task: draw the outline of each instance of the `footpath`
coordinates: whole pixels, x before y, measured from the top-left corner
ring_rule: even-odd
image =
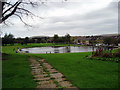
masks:
[[[31,65],[30,63],[31,68],[31,72],[33,76],[36,83],[37,83],[37,87],[35,88],[70,88],[77,89],[77,87],[73,86],[66,78],[65,76],[54,68],[53,67],[53,66],[48,63],[45,59],[41,59],[37,60],[35,58],[31,57],[30,56],[30,60],[29,58]]]

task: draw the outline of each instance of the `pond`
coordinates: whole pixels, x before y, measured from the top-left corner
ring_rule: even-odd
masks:
[[[80,47],[76,46],[68,46],[66,47],[39,47],[27,48],[21,49],[21,52],[26,53],[68,53],[81,52],[91,52],[92,51],[92,47],[90,46],[78,46]]]

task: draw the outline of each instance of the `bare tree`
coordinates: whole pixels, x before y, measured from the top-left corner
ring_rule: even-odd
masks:
[[[7,0],[5,1],[0,1],[0,7],[2,5],[1,9],[2,8],[0,11],[3,11],[1,12],[0,13],[2,13],[1,18],[0,16],[1,21],[0,19],[1,22],[0,23],[4,22],[4,24],[6,20],[10,17],[14,15],[18,17],[25,25],[29,25],[25,22],[24,21],[22,17],[23,15],[30,16],[28,15],[39,17],[34,14],[32,14],[34,13],[24,7],[27,5],[31,5],[33,7],[38,6],[38,1],[40,4],[44,4],[44,3],[48,1],[46,0],[39,0],[36,2],[33,0],[19,0],[13,1],[15,0],[11,1],[13,0]],[[66,0],[61,0],[64,1],[68,1]]]
[[[37,6],[37,2],[35,2],[32,0],[18,0],[14,2],[12,1],[7,1],[9,0],[2,2],[0,2],[2,6],[1,9],[2,7],[1,11],[2,11],[1,19],[1,23],[4,22],[4,24],[6,20],[10,17],[14,15],[18,17],[25,25],[29,25],[26,23],[25,23],[22,17],[24,15],[28,15],[26,16],[32,15],[30,16],[35,16],[31,11],[25,8],[26,5],[31,5],[33,7]]]

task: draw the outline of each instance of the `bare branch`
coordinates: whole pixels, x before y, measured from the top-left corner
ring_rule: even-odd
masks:
[[[30,3],[24,2],[21,3],[25,4],[29,5],[28,4],[33,6],[33,7],[37,5],[37,3],[29,2]]]
[[[38,16],[34,14],[28,10],[23,8],[19,8],[18,6],[18,9],[22,10],[36,17],[43,19],[43,18]]]
[[[33,27],[31,26],[33,25],[30,25],[23,21],[23,19],[17,14],[13,14],[16,15],[18,17],[19,17],[20,20],[27,26]]]
[[[17,2],[9,8],[4,12],[3,12],[2,16],[9,11],[16,6],[19,2]]]
[[[35,16],[33,13],[26,9],[22,8],[18,8],[20,7],[16,8],[19,9],[29,13]]]
[[[8,17],[12,16],[16,11],[18,6],[19,6],[21,2],[17,3],[12,12],[8,14],[4,17],[3,16],[2,21],[6,21],[4,20],[8,19]]]
[[[4,21],[3,23],[7,26],[9,25]]]
[[[36,17],[37,17],[41,19],[43,19],[43,18],[34,14],[33,13],[33,12],[25,8],[24,5],[31,5],[33,7],[38,6],[38,2],[34,2],[33,0],[18,0],[14,3],[13,4],[11,0],[9,1],[6,0],[6,2],[3,2],[2,5],[2,11],[4,11],[2,15],[2,22],[6,21],[7,19],[13,15],[14,15],[20,18],[20,19],[25,25],[30,26],[32,25],[28,25],[28,24],[24,22],[22,16],[23,18],[23,15],[29,16],[30,15],[32,19],[34,15]],[[48,1],[46,0],[39,0],[38,1],[42,3],[40,4],[46,5],[44,4]],[[64,0],[62,1],[66,1],[68,0]]]

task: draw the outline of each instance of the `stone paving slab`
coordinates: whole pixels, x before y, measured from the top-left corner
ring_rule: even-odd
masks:
[[[43,71],[42,70],[40,71],[36,70],[38,71],[34,70],[31,72],[35,73],[39,73]]]
[[[59,73],[54,73],[56,74],[50,74],[50,76],[54,78],[58,78],[63,77],[63,74]]]
[[[32,70],[32,72],[43,72],[43,70]]]
[[[58,73],[58,71],[54,69],[46,69],[51,73]]]
[[[47,74],[42,74],[38,75],[34,75],[34,77],[44,77],[49,75]]]
[[[42,73],[43,72],[31,72],[33,76],[34,75],[38,75]]]
[[[67,81],[63,81],[58,83],[63,87],[71,87],[73,85],[69,82]]]
[[[47,78],[44,77],[42,78],[36,78],[33,80],[40,80],[41,81],[50,80],[50,77],[45,77]]]
[[[47,63],[43,63],[44,66],[48,69],[54,68],[52,66]]]
[[[53,84],[53,81],[51,80],[47,80],[49,81],[44,81],[36,82],[41,85],[46,84]]]
[[[61,78],[55,78],[56,81],[59,82],[66,80],[67,79],[63,78],[59,77]]]
[[[44,62],[45,62],[45,59],[41,59],[37,61]]]
[[[56,88],[56,84],[46,84],[44,85],[40,85],[36,87],[38,88]]]

